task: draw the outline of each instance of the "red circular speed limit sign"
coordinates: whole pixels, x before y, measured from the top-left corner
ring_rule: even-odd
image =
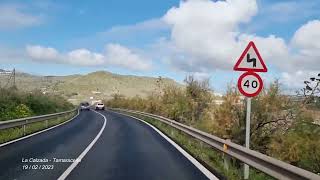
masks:
[[[238,84],[238,88],[241,93],[242,94],[247,97],[253,97],[258,95],[261,91],[263,87],[263,82],[260,76],[257,74],[253,72],[250,71],[243,74],[239,77]]]

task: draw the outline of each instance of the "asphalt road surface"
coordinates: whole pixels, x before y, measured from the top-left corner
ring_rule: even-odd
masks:
[[[45,132],[17,142],[1,147],[0,148],[0,179],[32,180],[57,179],[63,174],[67,174],[66,179],[77,180],[105,180],[109,179],[120,180],[134,179],[139,180],[145,179],[148,180],[185,180],[192,179],[196,180],[209,179],[173,146],[153,129],[144,123],[123,115],[120,115],[110,111],[98,111],[107,118],[106,124],[103,116],[92,111],[81,112],[74,120],[63,125]],[[70,160],[77,159],[86,149],[87,152],[79,163],[69,170],[72,163]],[[43,161],[41,162],[26,162],[31,161]],[[91,150],[89,147],[91,143]]]

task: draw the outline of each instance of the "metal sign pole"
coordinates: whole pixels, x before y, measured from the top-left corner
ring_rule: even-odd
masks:
[[[251,40],[237,61],[233,68],[234,71],[248,71],[241,75],[238,80],[238,88],[241,94],[247,97],[246,112],[246,130],[245,147],[250,150],[250,125],[251,103],[251,97],[255,97],[259,94],[263,87],[263,82],[260,76],[254,72],[267,72],[268,70],[258,50],[253,41]],[[246,164],[244,164],[244,179],[249,179],[249,166]]]
[[[249,149],[250,149],[250,123],[251,107],[251,98],[249,97],[247,98],[247,102],[246,109],[247,107],[246,114],[246,132],[245,147]],[[249,179],[249,166],[246,164],[244,164],[244,179]]]

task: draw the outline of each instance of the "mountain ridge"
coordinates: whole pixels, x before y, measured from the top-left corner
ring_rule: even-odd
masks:
[[[37,90],[50,94],[57,94],[61,95],[73,103],[76,104],[82,101],[89,101],[112,98],[113,94],[120,94],[126,97],[132,97],[136,96],[145,97],[161,87],[168,86],[172,86],[183,87],[183,85],[170,78],[164,77],[159,78],[144,76],[118,74],[107,71],[97,71],[84,74],[77,74],[62,76],[47,76],[35,75],[23,72],[16,72],[16,85],[18,89],[31,92]],[[8,81],[5,76],[0,76],[0,87]]]

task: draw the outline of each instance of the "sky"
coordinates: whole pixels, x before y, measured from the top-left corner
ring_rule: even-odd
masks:
[[[250,40],[256,44],[268,68],[268,73],[260,73],[266,86],[278,78],[285,92],[293,92],[303,86],[303,81],[320,73],[320,0],[228,0],[224,1],[202,0],[168,0],[164,1],[150,0],[123,1],[119,0],[93,0],[89,1],[79,0],[0,0],[0,69],[10,69],[15,68],[19,71],[40,75],[57,75],[84,74],[100,70],[110,71],[114,73],[156,77],[160,76],[172,78],[182,83],[186,75],[193,75],[198,79],[210,78],[211,85],[214,91],[223,93],[230,84],[235,84],[241,72],[233,72],[233,66]]]

